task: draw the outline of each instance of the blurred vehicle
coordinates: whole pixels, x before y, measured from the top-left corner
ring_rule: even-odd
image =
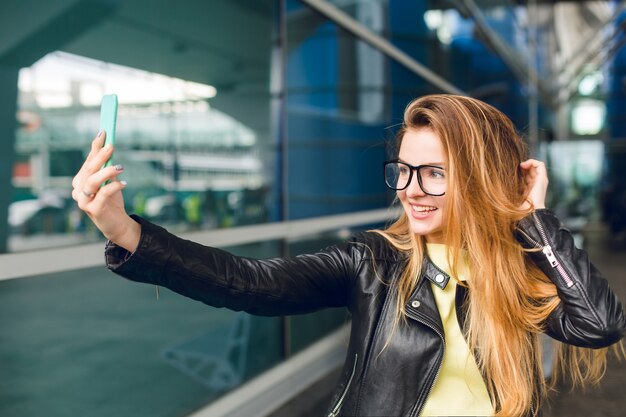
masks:
[[[62,197],[50,192],[41,194],[37,199],[24,200],[15,202],[9,205],[8,220],[9,226],[13,234],[29,235],[42,233],[46,234],[59,233],[63,233],[67,231],[67,203]]]
[[[147,198],[145,202],[144,211],[145,216],[152,221],[161,222],[177,222],[185,219],[184,209],[174,194],[171,193]]]

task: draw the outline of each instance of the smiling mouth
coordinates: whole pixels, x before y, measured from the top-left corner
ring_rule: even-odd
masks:
[[[413,211],[419,213],[428,213],[437,210],[437,208],[436,207],[428,206],[411,206]]]

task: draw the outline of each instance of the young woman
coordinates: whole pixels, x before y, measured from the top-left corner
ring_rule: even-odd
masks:
[[[264,260],[242,258],[178,238],[146,220],[126,215],[121,192],[126,183],[114,181],[100,188],[107,179],[115,179],[122,167],[100,168],[113,150],[103,146],[103,134],[94,139],[89,157],[73,181],[73,197],[109,240],[105,255],[109,269],[131,280],[160,285],[207,304],[264,315],[298,314],[326,307],[346,306],[352,314],[351,333],[346,362],[327,416],[459,416],[463,415],[536,416],[547,391],[542,368],[540,334],[546,333],[564,346],[557,354],[558,368],[577,381],[598,380],[605,363],[606,347],[620,341],[626,325],[623,308],[607,284],[553,213],[544,207],[548,179],[544,164],[526,157],[524,144],[509,119],[496,109],[480,101],[462,96],[434,95],[415,100],[406,109],[403,127],[398,135],[398,156],[384,165],[386,185],[395,190],[404,213],[389,228],[358,234],[352,240],[310,255]]]

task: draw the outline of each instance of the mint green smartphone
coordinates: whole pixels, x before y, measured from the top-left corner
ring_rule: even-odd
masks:
[[[105,144],[115,144],[115,135],[118,100],[117,95],[113,94],[103,96],[101,103],[100,114],[100,130],[104,130],[106,134]],[[103,168],[112,165],[112,157],[104,164]]]

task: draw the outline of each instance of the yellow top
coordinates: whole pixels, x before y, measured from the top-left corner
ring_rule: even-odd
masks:
[[[445,349],[443,361],[439,374],[420,414],[421,417],[432,416],[492,416],[494,412],[487,389],[474,357],[469,348],[458,323],[455,306],[456,280],[451,278],[443,290],[431,283],[432,289],[441,318],[443,326],[445,339]],[[447,246],[443,244],[429,244],[427,246],[428,256],[437,267],[452,277],[451,271],[447,258]],[[458,280],[465,281],[469,271],[467,263],[462,262],[459,268]]]

